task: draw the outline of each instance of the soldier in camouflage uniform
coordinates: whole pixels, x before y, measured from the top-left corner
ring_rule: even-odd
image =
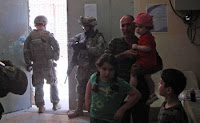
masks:
[[[92,73],[96,72],[96,69],[95,62],[98,58],[99,56],[103,54],[106,47],[106,43],[104,39],[102,34],[93,28],[97,25],[97,22],[95,18],[93,17],[80,17],[79,22],[83,27],[84,31],[84,32],[78,34],[73,37],[69,40],[68,45],[69,47],[73,47],[74,51],[74,53],[72,57],[72,60],[69,66],[68,70],[68,74],[70,74],[70,68],[71,70],[75,64],[77,67],[76,77],[77,83],[77,89],[76,87],[77,95],[77,105],[75,111],[72,113],[68,114],[68,117],[71,118],[83,115],[83,108],[85,95],[86,85]]]
[[[0,98],[2,98],[6,96],[9,92],[15,94],[22,95],[26,92],[28,83],[27,77],[25,73],[11,62],[10,60],[2,60],[4,61],[0,61]],[[2,116],[2,114],[4,111],[3,107],[2,106],[0,102],[0,120]]]
[[[53,104],[53,110],[56,110],[60,108],[59,103],[58,91],[57,86],[57,81],[55,68],[54,63],[53,61],[59,59],[60,50],[59,45],[57,41],[50,32],[46,30],[47,19],[46,17],[41,15],[42,16],[37,16],[34,21],[34,22],[36,29],[35,29],[30,33],[25,42],[24,47],[24,56],[26,64],[30,65],[32,64],[33,71],[32,82],[32,83],[35,88],[35,101],[36,105],[39,109],[38,108],[38,113],[42,113],[45,111],[44,102],[44,94],[43,90],[44,80],[45,78],[48,84],[50,84],[50,95],[51,101]]]

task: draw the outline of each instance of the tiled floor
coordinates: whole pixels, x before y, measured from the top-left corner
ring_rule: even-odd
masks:
[[[4,114],[0,122],[1,123],[89,123],[89,118],[87,114],[85,116],[77,117],[79,118],[68,119],[67,112],[66,110],[62,109],[55,111],[54,112],[51,108],[47,108],[45,112],[46,113],[38,114],[37,112],[37,108],[34,106],[29,109],[16,112],[7,114]]]

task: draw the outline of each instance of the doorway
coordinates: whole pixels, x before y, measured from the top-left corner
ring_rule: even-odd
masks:
[[[58,86],[60,101],[62,109],[67,110],[69,109],[69,101],[68,82],[64,83],[66,76],[67,68],[68,64],[67,43],[67,13],[66,15],[67,8],[66,10],[67,5],[66,0],[29,0],[29,25],[31,29],[35,29],[34,24],[34,18],[39,15],[43,15],[47,17],[48,21],[46,29],[52,33],[53,33],[55,38],[58,42],[60,47],[60,58],[57,62],[56,60],[57,65],[56,70],[57,72]],[[50,87],[47,83],[44,86],[44,93],[45,105],[46,109],[50,109],[52,108],[52,104],[50,102]],[[34,92],[34,87],[33,90]]]

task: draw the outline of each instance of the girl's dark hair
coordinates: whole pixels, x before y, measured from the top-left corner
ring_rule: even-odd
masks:
[[[166,69],[162,71],[161,77],[164,83],[165,83],[165,87],[171,87],[173,90],[175,95],[178,96],[185,88],[187,79],[186,78],[184,74],[180,71],[176,69]]]
[[[96,65],[98,67],[100,67],[104,65],[104,63],[108,63],[114,67],[115,73],[113,80],[112,79],[113,84],[110,86],[113,91],[118,91],[119,89],[119,88],[116,83],[117,82],[117,78],[118,74],[117,75],[118,71],[117,73],[118,69],[118,64],[117,60],[114,55],[113,55],[109,53],[103,53],[105,54],[101,55],[99,59],[97,60]],[[97,71],[96,79],[96,83],[97,84],[93,85],[92,90],[95,92],[99,91],[98,90],[98,83],[100,75],[100,73],[101,72]]]

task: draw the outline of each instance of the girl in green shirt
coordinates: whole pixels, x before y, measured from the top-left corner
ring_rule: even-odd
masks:
[[[96,63],[97,68],[97,72],[92,75],[89,80],[87,84],[85,98],[86,109],[90,112],[90,123],[95,123],[99,122],[104,123],[119,123],[125,112],[125,111],[132,107],[141,97],[141,95],[139,91],[134,87],[133,87],[124,80],[118,77],[117,76],[118,63],[114,55],[108,54],[110,53],[105,53],[100,57]],[[123,102],[125,95],[129,96],[127,103],[121,106],[122,101]]]

